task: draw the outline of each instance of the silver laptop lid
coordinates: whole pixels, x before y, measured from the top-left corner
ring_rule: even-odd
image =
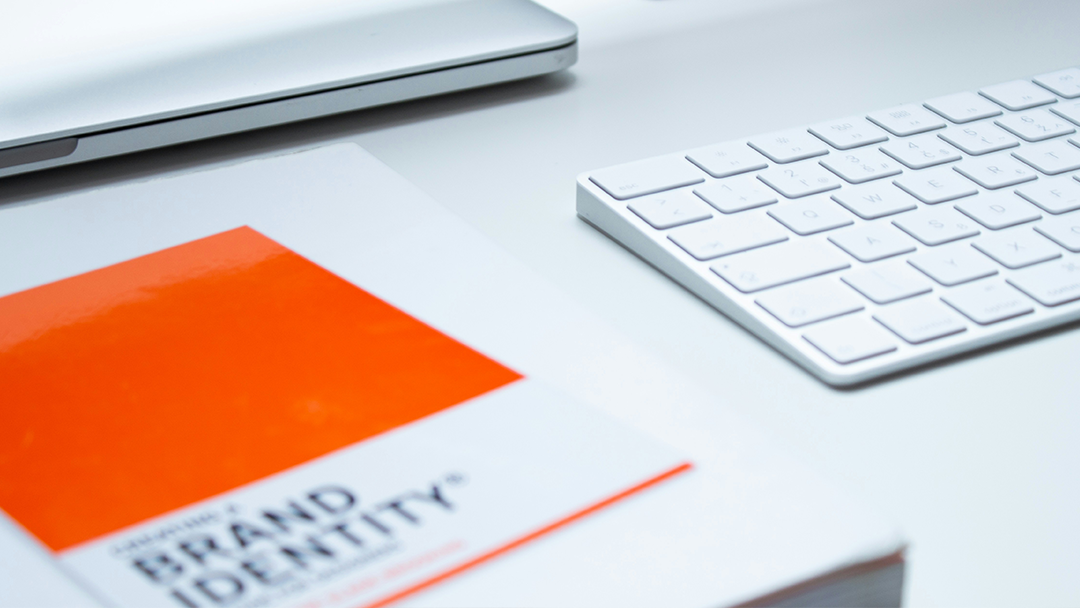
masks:
[[[527,0],[414,0],[405,2],[364,2],[331,21],[194,50],[187,43],[178,43],[174,52],[155,55],[154,59],[117,71],[112,66],[90,67],[78,76],[60,82],[33,78],[9,78],[0,92],[0,150],[36,143],[115,130],[334,89],[384,81],[559,48],[576,42],[577,29],[571,22]]]

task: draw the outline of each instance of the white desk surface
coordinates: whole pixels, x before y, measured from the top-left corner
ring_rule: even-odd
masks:
[[[719,396],[829,475],[859,492],[902,526],[910,539],[907,606],[1080,605],[1080,517],[1080,479],[1073,473],[1080,461],[1080,331],[1073,327],[854,390],[840,391],[826,386],[574,216],[574,179],[578,173],[630,160],[894,105],[1080,64],[1075,24],[1080,22],[1080,3],[1013,0],[876,2],[838,1],[546,0],[581,27],[580,64],[560,75],[363,112],[0,182],[0,203],[7,203],[324,142],[354,140],[612,324]]]

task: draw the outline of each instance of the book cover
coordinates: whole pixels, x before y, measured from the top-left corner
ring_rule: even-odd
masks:
[[[363,149],[346,143],[33,200],[0,211],[0,604],[23,606],[369,606],[561,606],[899,605],[904,577],[904,539],[895,526],[740,417],[722,395],[707,393],[667,362],[644,349]]]
[[[5,423],[0,429],[0,508],[49,549],[60,567],[103,603],[126,606],[384,606],[476,567],[690,469],[682,456],[484,355],[245,225],[0,298],[0,384],[5,390]]]

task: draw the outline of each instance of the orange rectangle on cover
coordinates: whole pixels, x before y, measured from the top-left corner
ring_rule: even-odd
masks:
[[[331,273],[246,226],[2,298],[0,302],[0,385],[3,389],[4,423],[0,430],[0,507],[56,552],[275,473],[413,421],[517,380],[520,375]]]

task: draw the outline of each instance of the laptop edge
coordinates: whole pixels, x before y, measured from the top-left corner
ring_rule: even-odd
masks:
[[[575,25],[526,0],[470,0],[437,7],[439,30],[425,56],[402,46],[414,43],[407,34],[389,42],[388,52],[402,54],[402,59],[361,62],[366,68],[374,64],[396,68],[346,79],[289,87],[283,91],[248,89],[253,94],[215,100],[212,92],[199,98],[213,103],[168,106],[174,101],[155,99],[126,118],[116,113],[125,102],[104,108],[78,124],[81,108],[60,102],[52,117],[35,106],[31,116],[52,127],[37,135],[12,129],[0,141],[0,177],[9,176],[276,125],[552,73],[573,65],[578,57]],[[378,15],[380,31],[393,33],[392,27],[406,28],[417,15],[402,12],[388,29],[385,15]],[[340,36],[344,27],[354,27],[357,36],[372,27],[371,21],[336,27]],[[305,76],[288,75],[284,78],[270,77],[268,81],[300,83]],[[477,35],[495,28],[490,41],[478,40]],[[80,97],[60,88],[68,99]],[[487,16],[487,23],[478,22],[477,15]],[[221,87],[210,78],[205,85]],[[187,98],[197,97],[184,90]],[[321,71],[314,64],[311,71]]]

